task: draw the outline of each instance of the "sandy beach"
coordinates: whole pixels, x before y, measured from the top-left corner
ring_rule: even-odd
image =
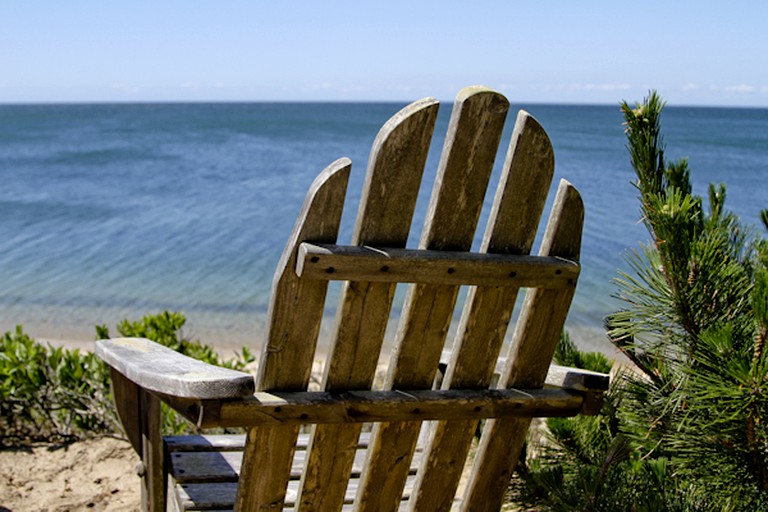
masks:
[[[3,469],[0,481],[0,512],[73,512],[83,510],[125,512],[137,510],[140,502],[139,479],[135,470],[138,458],[126,441],[108,437],[100,437],[63,446],[46,445],[0,450],[0,465]]]

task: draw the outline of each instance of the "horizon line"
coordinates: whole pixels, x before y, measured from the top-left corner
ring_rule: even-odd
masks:
[[[364,100],[360,99],[233,99],[163,99],[129,100],[125,99],[97,100],[0,100],[0,107],[17,106],[75,106],[98,105],[164,105],[205,104],[400,104],[407,105],[418,99],[409,100],[387,99]],[[609,107],[619,106],[624,100],[618,100],[613,103],[598,101],[543,101],[539,100],[529,101],[510,101],[510,105],[574,106]],[[768,109],[768,105],[720,104],[685,103],[671,103],[667,101],[666,108],[690,108],[763,109]],[[441,104],[452,104],[455,100],[437,99]]]

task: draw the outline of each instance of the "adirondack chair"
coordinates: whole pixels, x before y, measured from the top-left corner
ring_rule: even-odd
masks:
[[[343,157],[326,168],[312,185],[278,265],[273,284],[268,327],[256,376],[196,362],[145,339],[112,339],[97,343],[97,353],[110,365],[115,402],[126,433],[141,459],[143,510],[273,510],[277,509],[383,511],[400,510],[499,510],[532,418],[596,413],[608,376],[549,365],[577,283],[583,216],[581,197],[567,181],[560,183],[538,256],[529,255],[553,174],[553,152],[545,132],[529,114],[519,112],[479,253],[470,251],[509,105],[504,96],[483,87],[468,87],[457,94],[419,247],[405,248],[439,103],[429,98],[410,104],[385,123],[373,145],[351,245],[335,244],[351,163]],[[343,281],[320,391],[308,391],[329,279]],[[161,437],[160,404],[164,402],[200,427],[245,427],[246,435]],[[373,383],[397,283],[409,283],[384,384],[375,389]],[[500,355],[519,289],[528,288],[507,352]],[[454,340],[445,344],[461,285],[469,287]],[[473,443],[480,419],[485,420],[477,447]],[[445,371],[439,388],[432,387],[441,366]]]

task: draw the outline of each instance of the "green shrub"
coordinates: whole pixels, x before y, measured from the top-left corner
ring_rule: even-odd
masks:
[[[210,364],[243,371],[247,365],[255,360],[253,353],[245,346],[232,359],[222,359],[210,345],[204,344],[197,340],[191,340],[183,336],[182,329],[187,320],[183,313],[164,311],[155,315],[147,315],[136,321],[123,320],[116,327],[119,334],[124,337],[137,337],[149,339],[183,354]],[[111,337],[106,326],[96,326],[96,333],[97,339],[107,339]]]
[[[13,444],[42,440],[66,441],[80,437],[85,433],[101,433],[115,431],[116,421],[108,395],[108,369],[94,354],[43,345],[34,341],[18,326],[14,332],[5,333],[0,340],[0,444]]]
[[[95,354],[38,343],[23,332],[19,325],[14,332],[5,333],[0,340],[0,445],[14,445],[37,441],[67,442],[96,434],[115,433],[120,431],[109,390],[109,369]],[[148,315],[137,321],[124,320],[118,324],[117,331],[124,337],[146,337],[187,355],[215,365],[242,370],[255,358],[246,347],[232,359],[223,359],[208,345],[182,337],[181,330],[186,320],[182,313],[165,311],[156,315]],[[164,432],[171,434],[193,432],[195,428],[169,409],[164,416]],[[109,338],[109,331],[104,325],[96,327],[97,339]]]
[[[118,333],[124,337],[134,337],[147,338],[183,354],[210,364],[242,371],[250,363],[256,359],[246,346],[232,359],[222,360],[212,347],[195,340],[189,340],[182,335],[182,329],[186,321],[184,313],[164,311],[155,315],[147,315],[136,321],[123,320],[117,326]],[[196,428],[167,406],[162,403],[163,432],[170,435],[177,435],[196,432]],[[97,339],[110,339],[109,331],[106,326],[96,326]]]

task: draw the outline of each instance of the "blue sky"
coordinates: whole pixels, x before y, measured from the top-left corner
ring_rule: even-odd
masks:
[[[427,1],[225,1],[168,0],[119,2],[115,1],[5,0],[0,5],[0,102],[176,101],[371,100],[409,101],[427,95],[450,100],[463,85],[484,84],[504,92],[513,102],[584,103],[614,104],[622,99],[636,100],[655,87],[670,104],[768,106],[768,2],[652,1]]]

